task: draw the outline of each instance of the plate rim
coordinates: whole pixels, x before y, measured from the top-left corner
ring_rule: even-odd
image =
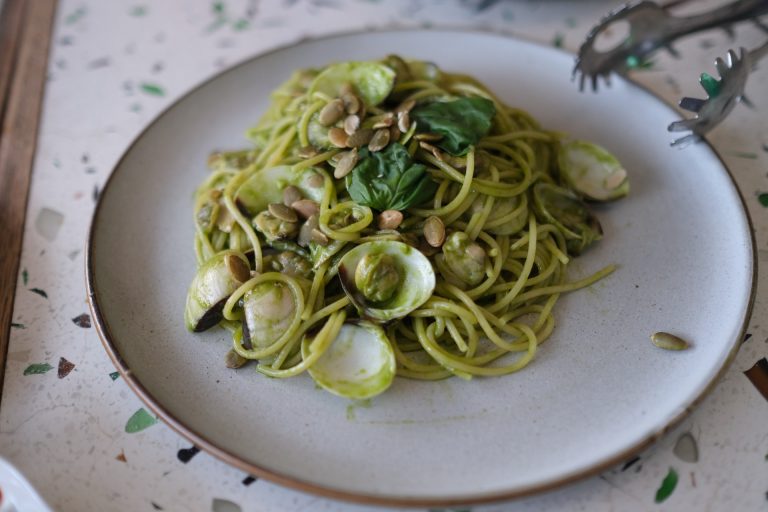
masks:
[[[751,257],[751,276],[749,297],[738,335],[716,373],[678,413],[644,438],[621,451],[584,469],[542,482],[506,490],[451,497],[414,497],[356,492],[319,484],[256,464],[245,461],[238,456],[208,440],[206,436],[186,426],[167,410],[138,379],[122,357],[113,341],[114,337],[103,314],[95,288],[93,256],[95,230],[103,200],[115,174],[140,140],[161,120],[189,96],[222,76],[249,64],[255,60],[302,44],[370,33],[431,32],[452,32],[475,35],[489,35],[533,45],[573,57],[574,53],[501,29],[472,26],[448,26],[420,27],[385,26],[369,30],[341,30],[322,35],[302,37],[249,56],[194,85],[154,116],[148,124],[135,135],[112,167],[92,214],[85,245],[84,269],[87,300],[98,336],[111,361],[133,392],[152,412],[174,431],[204,451],[222,461],[247,473],[288,488],[333,499],[368,505],[408,507],[445,507],[491,503],[526,497],[562,488],[596,475],[628,459],[652,445],[682,422],[712,391],[733,363],[752,316],[757,290],[757,248],[753,223],[745,198],[732,172],[721,155],[706,136],[700,142],[706,145],[725,171],[734,187],[746,220]],[[679,117],[679,113],[672,104],[644,85],[626,76],[616,78],[625,82],[650,96]]]

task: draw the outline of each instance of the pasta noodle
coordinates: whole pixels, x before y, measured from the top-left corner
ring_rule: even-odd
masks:
[[[565,271],[571,258],[600,236],[599,226],[564,178],[558,157],[565,135],[544,129],[526,111],[506,105],[472,77],[444,72],[427,63],[403,60],[393,56],[372,65],[382,67],[391,81],[382,101],[369,103],[365,89],[372,87],[354,71],[340,78],[336,93],[318,85],[323,70],[300,71],[273,93],[272,103],[261,121],[247,133],[254,148],[211,156],[212,173],[197,190],[195,204],[195,252],[201,269],[223,254],[225,265],[237,277],[222,303],[217,296],[220,324],[233,332],[234,366],[256,359],[258,371],[271,377],[293,377],[313,367],[334,342],[343,326],[356,318],[371,318],[342,283],[345,256],[351,249],[381,242],[406,244],[427,258],[435,275],[434,288],[424,300],[405,314],[373,321],[383,326],[397,364],[397,376],[427,380],[505,375],[526,367],[555,328],[555,306],[561,294],[589,286],[614,271],[613,264],[587,277],[570,282]],[[475,101],[463,107],[467,125],[482,124],[483,108],[489,112],[489,128],[458,150],[445,149],[465,135],[467,126],[451,127],[447,105],[462,99]],[[362,181],[363,170],[384,162],[390,170],[402,163],[402,177],[424,174],[396,191],[375,189],[388,178]],[[389,269],[409,264],[407,259],[391,267],[373,267],[370,302],[387,303]],[[258,186],[252,189],[253,204],[263,202],[255,212],[238,193],[263,174],[263,188],[279,187],[281,198],[260,198]],[[378,202],[385,195],[392,205],[408,194],[422,199],[404,207],[382,208]],[[413,286],[399,275],[395,288]],[[356,200],[362,192],[370,203]],[[388,226],[389,218],[401,220]]]

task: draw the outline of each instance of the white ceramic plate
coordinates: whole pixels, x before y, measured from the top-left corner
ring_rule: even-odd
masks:
[[[249,60],[195,89],[159,117],[126,152],[103,191],[92,226],[87,262],[88,284],[96,323],[107,349],[125,378],[152,410],[195,444],[247,471],[293,487],[337,497],[391,504],[441,504],[485,501],[544,490],[596,472],[629,457],[679,420],[712,384],[736,350],[752,299],[754,261],[749,222],[737,191],[723,163],[707,144],[671,150],[665,127],[678,115],[642,89],[621,80],[598,94],[580,94],[569,80],[573,57],[554,49],[491,34],[449,31],[398,31],[347,35],[306,42]],[[391,389],[364,408],[317,389],[309,377],[271,381],[251,369],[227,370],[222,363],[230,342],[223,330],[191,335],[183,326],[185,292],[195,270],[191,194],[206,174],[205,161],[210,150],[244,146],[244,130],[258,119],[272,90],[295,70],[339,60],[380,58],[389,52],[431,60],[442,67],[475,75],[509,103],[527,109],[545,125],[606,146],[622,160],[631,174],[631,196],[599,211],[606,237],[571,266],[571,277],[583,276],[609,263],[619,263],[620,270],[591,289],[566,296],[556,306],[557,331],[526,370],[503,378],[425,382],[397,379]],[[648,335],[663,329],[693,341],[693,349],[675,353],[653,347]]]

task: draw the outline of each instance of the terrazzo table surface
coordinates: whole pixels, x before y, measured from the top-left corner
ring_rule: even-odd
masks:
[[[64,511],[161,510],[222,511],[361,511],[382,509],[345,504],[285,489],[243,473],[201,452],[145,411],[141,402],[118,376],[90,325],[83,280],[83,248],[95,201],[113,165],[131,141],[160,111],[193,87],[223,69],[266,50],[310,37],[365,28],[466,26],[504,32],[575,51],[589,29],[616,1],[366,1],[344,0],[207,1],[61,0],[55,24],[41,127],[33,175],[0,416],[0,453],[20,469],[54,509]],[[768,287],[761,277],[749,332],[732,366],[713,391],[682,424],[645,452],[601,475],[550,493],[511,502],[448,510],[501,511],[768,510],[768,404],[742,372],[768,354]],[[731,168],[754,221],[760,263],[768,257],[768,65],[751,76],[747,91],[756,109],[740,106],[709,138]],[[671,103],[683,96],[703,96],[696,79],[703,70],[714,74],[713,58],[723,55],[732,44],[724,33],[710,32],[678,43],[681,61],[660,53],[649,67],[632,76]],[[739,45],[755,47],[766,37],[749,26],[737,33]],[[656,493],[671,470],[680,475],[676,486],[662,491],[669,496],[659,503]]]

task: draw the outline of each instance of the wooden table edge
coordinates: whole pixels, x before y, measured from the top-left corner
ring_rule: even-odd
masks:
[[[27,209],[27,202],[36,152],[40,116],[46,81],[49,50],[57,4],[57,0],[5,0],[3,7],[3,18],[0,22],[0,40],[15,41],[0,52],[0,72],[9,72],[6,79],[0,82],[0,183],[0,231],[3,235],[4,248],[0,252],[0,401],[2,395],[14,304]]]

